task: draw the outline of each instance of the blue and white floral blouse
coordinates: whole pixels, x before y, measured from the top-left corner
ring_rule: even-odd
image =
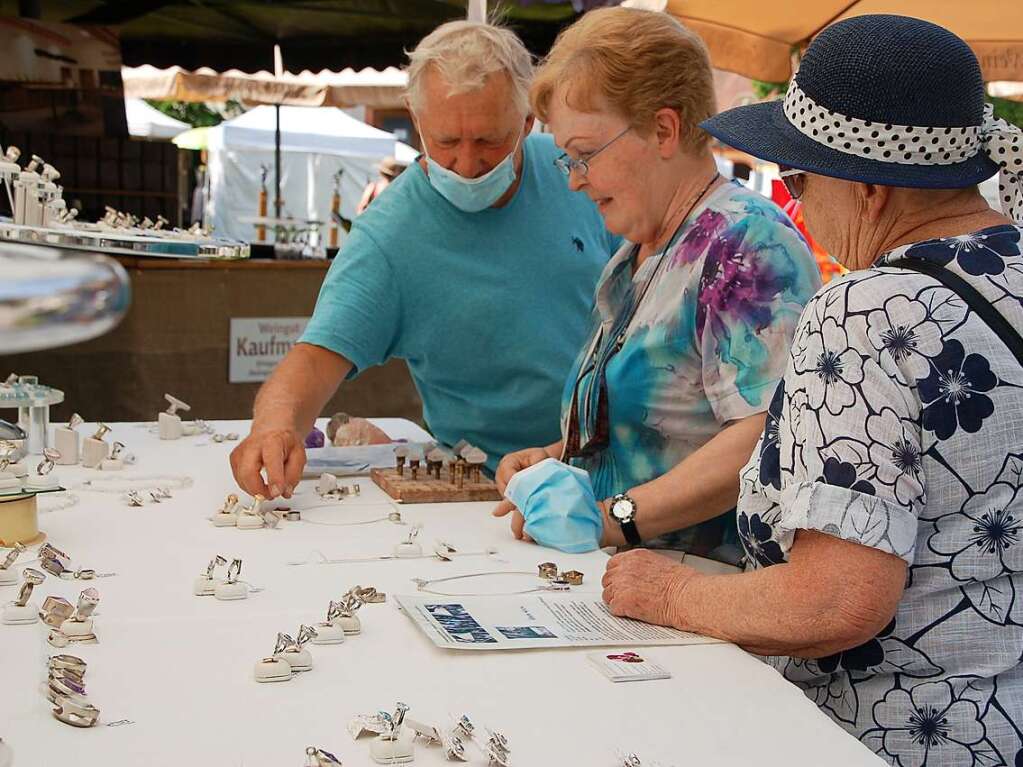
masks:
[[[763,438],[741,477],[738,525],[750,568],[766,567],[785,562],[798,529],[821,531],[899,556],[909,564],[905,591],[894,618],[877,637],[856,648],[818,660],[774,657],[768,660],[838,722],[890,763],[905,767],[1021,767],[1023,757],[1023,370],[1008,350],[962,300],[929,277],[883,265],[902,256],[935,261],[970,282],[1018,329],[1023,328],[1023,228],[1005,225],[958,237],[923,242],[893,250],[872,267],[832,282],[809,302],[797,329],[786,373],[773,399]]]

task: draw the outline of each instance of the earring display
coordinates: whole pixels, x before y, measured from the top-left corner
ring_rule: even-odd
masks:
[[[76,430],[84,421],[78,413],[74,413],[68,423],[66,427],[55,427],[54,432],[54,446],[61,455],[57,462],[61,465],[73,465],[78,463],[80,450],[80,436]]]
[[[22,572],[23,581],[16,600],[4,607],[0,620],[4,624],[10,625],[33,624],[39,620],[39,606],[30,601],[34,588],[44,582],[46,575],[33,568],[25,567]]]
[[[25,551],[25,546],[17,541],[0,562],[0,586],[7,586],[17,584],[19,579],[18,573],[13,569],[13,566],[20,555]]]
[[[488,457],[486,453],[463,440],[456,444],[453,453],[437,448],[431,448],[424,454],[422,448],[402,444],[394,449],[395,468],[373,468],[370,473],[371,478],[388,496],[402,503],[432,503],[478,501],[497,501],[503,498],[495,482],[482,473]],[[425,461],[425,468],[419,465]]]

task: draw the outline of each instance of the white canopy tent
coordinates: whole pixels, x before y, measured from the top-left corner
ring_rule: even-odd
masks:
[[[190,128],[189,124],[175,119],[161,112],[141,99],[125,98],[125,110],[128,129],[131,136],[140,138],[169,140]]]
[[[280,108],[282,214],[296,218],[329,221],[334,174],[341,169],[341,216],[352,219],[366,183],[377,176],[376,164],[387,155],[407,160],[415,151],[397,141],[392,134],[367,125],[336,108],[285,107]],[[275,140],[275,106],[261,106],[211,129],[208,135],[210,196],[206,217],[218,235],[249,241],[255,238],[255,227],[240,220],[257,215],[262,165],[271,170],[268,189],[272,211],[272,175]]]

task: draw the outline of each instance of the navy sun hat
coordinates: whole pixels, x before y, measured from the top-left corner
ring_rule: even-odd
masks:
[[[822,31],[808,48],[783,100],[734,108],[701,122],[701,127],[722,142],[764,160],[826,176],[883,185],[922,188],[960,188],[975,185],[1003,169],[1002,207],[1023,211],[1023,132],[992,115],[984,97],[984,83],[976,56],[963,40],[943,27],[918,19],[894,15],[865,15],[838,22]]]

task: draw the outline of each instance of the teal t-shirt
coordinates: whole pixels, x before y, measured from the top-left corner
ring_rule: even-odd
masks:
[[[559,153],[550,136],[540,135],[525,140],[521,183],[513,198],[502,208],[473,213],[461,212],[434,190],[421,166],[413,163],[355,222],[349,237],[326,275],[313,316],[300,340],[341,354],[355,365],[352,375],[394,357],[405,359],[423,402],[425,422],[436,438],[450,445],[463,438],[487,452],[491,471],[504,454],[525,447],[550,444],[558,439],[560,390],[588,330],[596,281],[620,241],[606,231],[596,208],[585,195],[571,192],[553,161]]]

